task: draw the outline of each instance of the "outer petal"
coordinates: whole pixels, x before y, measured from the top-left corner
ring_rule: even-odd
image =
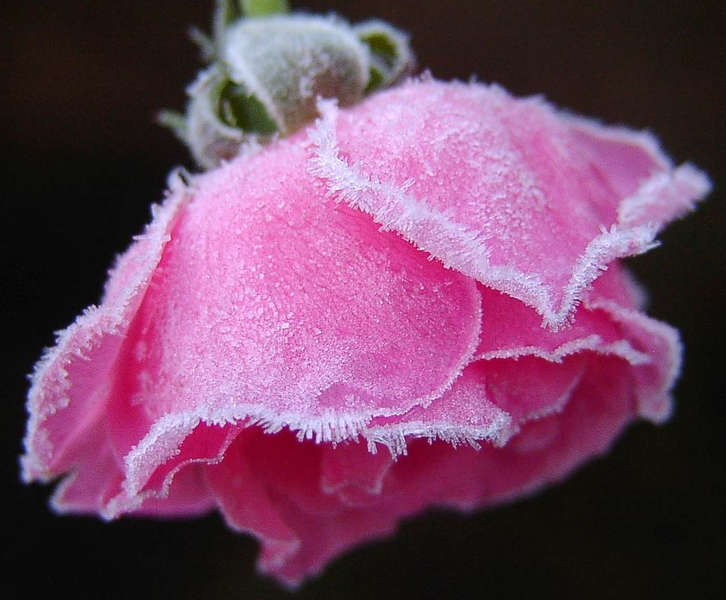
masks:
[[[150,285],[119,350],[105,389],[109,439],[125,476],[122,488],[103,510],[107,517],[143,509],[143,503],[171,492],[175,475],[191,463],[219,461],[239,428],[259,421],[271,433],[289,425],[303,437],[332,442],[352,437],[374,416],[402,414],[417,405],[425,406],[445,392],[472,357],[478,343],[482,312],[476,284],[458,272],[448,271],[393,233],[381,233],[369,217],[355,210],[320,201],[321,193],[305,170],[306,151],[303,138],[278,144],[253,158],[248,157],[195,180],[191,200],[180,215]],[[112,278],[108,295],[112,298],[121,285]]]
[[[650,361],[635,368],[638,415],[657,423],[662,423],[670,417],[672,410],[672,402],[671,391],[680,372],[682,361],[682,347],[678,331],[666,324],[650,318],[643,314],[631,309],[623,307],[613,301],[597,300],[590,303],[593,307],[601,310],[617,322],[639,350],[648,354]]]
[[[23,476],[26,481],[50,478],[90,459],[88,452],[96,452],[87,440],[98,434],[98,424],[107,401],[109,381],[113,374],[119,349],[131,321],[147,290],[153,271],[157,266],[181,208],[187,199],[184,189],[171,177],[172,193],[161,208],[153,207],[154,221],[117,265],[112,283],[107,289],[105,302],[100,306],[89,308],[69,327],[58,334],[57,345],[48,351],[36,366],[28,401],[29,420],[25,441],[26,454],[22,457]]]
[[[501,445],[516,431],[516,423],[508,413],[493,402],[486,388],[486,380],[482,372],[482,362],[468,365],[449,391],[427,408],[415,407],[406,413],[395,417],[378,417],[364,430],[363,435],[368,443],[369,452],[377,453],[377,444],[384,444],[394,457],[407,453],[407,444],[411,439],[425,438],[431,441],[438,439],[445,441],[456,447],[464,442],[479,448],[477,441],[485,441]]]
[[[154,281],[154,295],[149,295],[137,314],[139,337],[130,351],[127,394],[132,402],[141,404],[154,421],[166,415],[193,412],[214,423],[252,416],[277,428],[286,425],[323,440],[347,438],[358,422],[379,414],[397,414],[442,395],[469,360],[478,342],[480,322],[479,293],[467,278],[442,268],[393,234],[382,234],[369,218],[353,210],[320,202],[320,193],[304,170],[305,152],[300,142],[281,143],[252,159],[243,159],[197,180],[195,197],[183,216]],[[413,367],[426,363],[424,373]]]
[[[51,502],[53,508],[59,512],[86,513],[99,513],[111,497],[117,494],[124,476],[109,443],[102,423],[98,422],[92,431],[88,431],[83,437],[84,446],[79,448],[77,461],[72,472],[67,475],[56,489]]]
[[[394,463],[391,453],[387,452],[371,453],[364,443],[348,442],[335,446],[325,446],[322,451],[321,468],[321,488],[326,494],[336,494],[343,504],[353,507],[366,506],[378,501],[378,497],[382,492],[384,480]]]
[[[260,560],[261,568],[266,570],[280,567],[301,545],[296,533],[283,521],[276,508],[268,488],[252,469],[249,458],[245,455],[247,448],[258,441],[258,431],[248,430],[240,435],[226,453],[223,461],[206,469],[206,476],[210,489],[228,525],[237,530],[254,534],[261,540],[263,548]]]
[[[315,148],[309,169],[326,183],[329,194],[369,214],[386,228],[394,230],[447,265],[479,280],[482,284],[515,297],[536,309],[552,329],[564,325],[583,293],[609,261],[649,249],[660,226],[686,210],[710,188],[706,177],[689,165],[673,170],[651,137],[558,114],[539,98],[517,100],[496,86],[425,81],[410,84],[378,95],[353,109],[339,112],[329,103],[320,105],[324,115],[312,137]]]
[[[540,326],[540,319],[534,310],[506,295],[486,288],[480,288],[483,305],[483,333],[475,357],[484,360],[515,358],[531,356],[554,362],[560,362],[566,357],[584,351],[593,351],[605,355],[612,354],[624,358],[634,365],[650,362],[648,355],[634,348],[629,338],[610,316],[600,311],[590,309],[586,306],[579,307],[571,320],[569,327],[555,331],[545,329]]]

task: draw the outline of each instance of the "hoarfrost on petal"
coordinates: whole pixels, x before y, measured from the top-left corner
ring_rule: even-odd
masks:
[[[313,149],[309,170],[325,184],[329,195],[373,216],[385,229],[391,229],[448,266],[533,306],[552,330],[565,326],[583,295],[609,263],[618,258],[644,252],[653,247],[656,234],[665,223],[689,210],[710,188],[707,177],[688,164],[673,170],[651,136],[558,114],[540,98],[515,99],[500,87],[430,81],[412,83],[379,95],[352,109],[339,111],[331,101],[320,102],[321,119],[309,135]]]

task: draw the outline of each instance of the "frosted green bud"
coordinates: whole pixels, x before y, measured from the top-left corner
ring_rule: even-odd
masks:
[[[341,106],[352,104],[361,99],[369,80],[370,66],[370,55],[348,25],[338,19],[299,15],[294,17],[282,16],[241,20],[228,28],[220,58],[228,70],[230,79],[238,83],[262,102],[282,133],[292,132],[315,117],[316,96],[336,97]]]
[[[290,134],[317,117],[316,102],[318,97],[335,98],[342,107],[361,101],[366,93],[395,84],[412,70],[413,58],[406,36],[386,23],[374,20],[354,27],[336,16],[322,17],[302,14],[261,16],[238,18],[242,5],[234,2],[218,2],[214,26],[214,39],[205,41],[211,64],[187,90],[190,97],[186,115],[163,113],[161,121],[172,128],[189,147],[197,163],[204,168],[212,168],[238,154],[282,135]]]

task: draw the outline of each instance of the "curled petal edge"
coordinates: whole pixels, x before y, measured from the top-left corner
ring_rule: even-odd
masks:
[[[442,261],[445,267],[455,269],[485,285],[507,294],[535,309],[543,317],[543,326],[557,331],[568,323],[584,294],[608,264],[616,259],[643,253],[657,246],[656,235],[665,223],[691,209],[697,199],[704,197],[711,187],[707,176],[689,163],[668,172],[658,172],[642,182],[635,193],[621,200],[618,210],[618,221],[592,239],[574,264],[559,307],[553,303],[553,290],[535,273],[525,273],[511,265],[494,265],[490,263],[489,252],[478,233],[451,220],[444,214],[429,209],[426,204],[410,193],[411,179],[400,185],[380,180],[363,172],[359,165],[349,163],[340,152],[336,132],[338,109],[335,100],[321,99],[318,103],[319,118],[309,132],[309,142],[313,149],[309,165],[309,172],[325,182],[327,195],[370,215],[385,230],[393,230],[421,250]],[[646,149],[658,158],[657,162],[665,166],[669,163],[657,150],[655,141],[648,136],[639,136],[647,141]],[[422,241],[426,236],[417,233],[424,229],[438,232],[435,240]],[[571,119],[584,128],[585,119]]]

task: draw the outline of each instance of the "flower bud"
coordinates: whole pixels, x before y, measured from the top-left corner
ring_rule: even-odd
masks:
[[[188,89],[190,100],[185,117],[171,117],[167,114],[163,118],[188,145],[197,163],[205,169],[212,168],[242,152],[282,135],[291,134],[317,117],[317,97],[335,98],[341,107],[358,103],[367,93],[394,85],[410,73],[414,60],[405,35],[384,22],[370,21],[353,27],[336,16],[278,15],[239,19],[226,23],[236,15],[226,15],[220,10],[215,21],[215,40],[202,42],[215,60]]]

